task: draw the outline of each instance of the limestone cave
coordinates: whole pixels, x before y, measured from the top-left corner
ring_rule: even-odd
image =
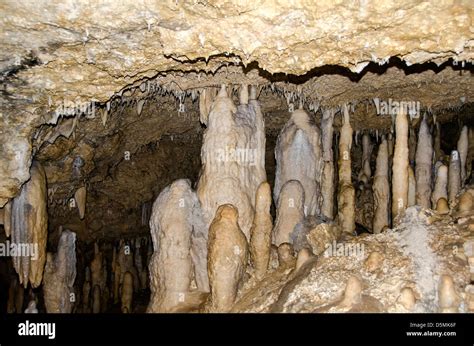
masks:
[[[407,313],[474,312],[474,59],[473,1],[466,0],[438,1],[279,1],[183,0],[161,1],[0,1],[0,29],[0,270],[1,310],[6,313],[124,314],[129,313],[286,313]]]

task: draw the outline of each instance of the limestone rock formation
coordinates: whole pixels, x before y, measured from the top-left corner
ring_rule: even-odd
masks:
[[[323,112],[321,124],[322,140],[322,151],[323,167],[321,181],[321,193],[322,197],[321,202],[321,214],[329,219],[333,219],[334,215],[334,195],[335,191],[334,174],[334,155],[332,147],[333,143],[333,132],[334,110],[327,110]]]
[[[376,162],[376,169],[372,189],[373,187],[374,201],[374,208],[373,231],[375,233],[380,233],[384,227],[388,227],[390,224],[390,219],[389,217],[390,213],[389,209],[390,195],[390,187],[388,179],[388,149],[387,140],[383,139],[379,146]]]
[[[13,257],[13,265],[19,276],[20,282],[26,288],[29,281],[33,287],[39,286],[42,280],[44,267],[46,259],[46,249],[48,221],[47,204],[47,184],[44,170],[38,162],[33,162],[30,173],[31,177],[29,181],[22,187],[20,195],[13,199],[11,206],[11,213],[10,218],[11,231],[11,242],[30,250],[28,254]]]
[[[250,239],[249,248],[251,261],[255,272],[255,276],[259,279],[263,278],[268,269],[270,258],[270,253],[272,232],[273,224],[272,217],[270,213],[271,201],[271,187],[266,181],[258,187],[255,198],[255,214],[254,219],[250,233]]]
[[[338,196],[338,221],[343,231],[347,233],[353,233],[355,229],[355,191],[352,184],[351,171],[351,159],[352,137],[353,130],[350,124],[348,107],[345,105],[343,112],[343,124],[341,129],[339,145],[339,173]]]
[[[248,104],[240,104],[237,108],[227,94],[226,87],[223,85],[211,107],[205,132],[201,152],[202,167],[198,184],[197,192],[202,208],[205,227],[209,227],[218,206],[228,203],[233,204],[239,211],[239,225],[248,239],[250,238],[250,230],[254,214],[255,193],[259,185],[266,180],[266,176],[264,164],[265,152],[265,141],[264,122],[258,101],[250,96]]]
[[[230,310],[234,303],[239,285],[246,268],[248,257],[248,247],[245,235],[241,230],[238,224],[238,211],[234,206],[227,204],[219,207],[209,230],[208,270],[209,274],[210,289],[211,293],[206,307],[206,311],[213,312],[225,312]]]
[[[408,129],[408,121],[407,114],[401,110],[396,116],[396,137],[392,171],[392,218],[394,221],[396,217],[405,210],[408,204],[409,174]]]
[[[56,254],[48,253],[47,258],[44,275],[43,287],[44,297],[46,309],[48,313],[70,313],[72,309],[72,303],[75,301],[71,299],[71,295],[75,293],[73,287],[76,276],[76,234],[68,230],[64,230],[61,234]]]
[[[133,291],[134,291],[133,286],[134,288],[133,281],[133,275],[129,272],[125,272],[123,282],[121,288],[121,311],[124,313],[132,313]]]
[[[277,213],[274,228],[272,232],[272,244],[278,246],[283,243],[291,243],[292,241],[290,237],[296,225],[302,221],[304,217],[304,209],[305,193],[303,187],[299,181],[295,180],[290,180],[285,183],[282,188],[278,200]]]
[[[426,117],[424,117],[420,125],[416,154],[416,166],[415,170],[416,182],[416,204],[429,209],[431,206],[430,200],[432,179],[431,178],[433,154],[433,147],[431,135],[426,119]]]
[[[280,133],[275,149],[276,166],[274,193],[274,200],[279,204],[280,193],[286,183],[291,180],[296,180],[300,182],[304,190],[305,196],[304,209],[305,215],[320,215],[321,191],[321,177],[323,168],[323,164],[321,148],[321,133],[319,128],[311,122],[309,115],[303,109],[297,109],[292,114],[290,119]]]
[[[150,222],[150,226],[153,243],[154,252],[149,265],[150,279],[152,294],[148,308],[148,312],[170,312],[186,300],[191,288],[191,281],[195,279],[199,290],[207,290],[208,283],[207,276],[206,258],[197,258],[196,256],[203,256],[208,252],[197,252],[192,256],[192,247],[193,233],[197,232],[202,235],[202,222],[199,201],[188,180],[182,179],[174,182],[163,190],[155,201]]]

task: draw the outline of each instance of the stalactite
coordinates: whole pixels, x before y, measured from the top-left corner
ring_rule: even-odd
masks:
[[[102,109],[100,112],[101,121],[104,127],[105,127],[108,119],[108,113],[107,109]]]
[[[44,276],[43,290],[46,309],[48,313],[70,313],[72,309],[72,303],[71,294],[75,293],[73,287],[76,276],[76,234],[68,230],[64,230],[61,234],[59,241],[57,254],[48,253]]]
[[[48,218],[47,209],[47,186],[45,173],[39,162],[33,162],[30,172],[31,178],[22,188],[19,196],[13,199],[11,207],[11,237],[12,243],[29,248],[32,256],[14,256],[13,263],[15,269],[19,275],[20,282],[26,288],[29,281],[33,287],[38,287],[42,280],[44,267],[46,259],[46,249]]]
[[[439,160],[444,156],[444,152],[441,149],[441,132],[439,123],[435,123],[434,141],[433,145],[434,155],[433,161],[435,162]]]
[[[227,204],[219,207],[209,230],[208,269],[211,295],[210,293],[209,301],[206,307],[206,311],[213,312],[227,312],[232,308],[237,294],[238,287],[240,283],[246,267],[248,254],[248,249],[246,237],[239,227],[238,222],[238,211],[234,206]]]
[[[407,208],[416,204],[416,181],[414,172],[411,166],[409,164],[408,169],[408,193]]]
[[[396,138],[392,169],[392,216],[393,220],[402,212],[406,209],[408,203],[409,173],[408,168],[409,164],[408,139],[408,124],[407,115],[401,110],[396,117]]]
[[[431,197],[431,205],[433,209],[436,209],[438,199],[443,198],[447,200],[448,198],[447,186],[448,180],[448,167],[442,164],[440,164],[436,172],[436,176],[434,188]]]
[[[460,190],[461,184],[461,169],[459,153],[457,150],[452,150],[450,157],[448,179],[448,199],[450,208],[454,207],[456,203],[456,197]]]
[[[254,99],[255,87],[251,86],[248,104],[242,104],[236,107],[228,96],[225,87],[223,85],[212,105],[209,115],[207,130],[205,130],[201,152],[202,167],[197,189],[198,196],[201,203],[205,228],[208,228],[215,214],[216,208],[220,205],[229,203],[235,206],[239,211],[239,226],[249,240],[254,211],[255,195],[258,186],[266,180],[265,165],[265,139],[264,122],[258,101]]]
[[[334,156],[332,147],[333,143],[333,136],[334,128],[333,130],[334,110],[324,110],[321,123],[322,139],[322,150],[323,166],[321,182],[321,193],[322,197],[321,204],[321,214],[332,220],[334,216]]]
[[[457,150],[459,154],[459,158],[461,171],[461,175],[460,179],[461,187],[463,186],[467,176],[466,171],[466,164],[468,152],[468,144],[469,146],[468,137],[468,130],[467,126],[463,126],[457,144]]]
[[[416,183],[416,204],[421,206],[424,208],[430,208],[430,202],[432,179],[431,180],[432,168],[433,150],[431,134],[425,116],[420,125],[416,154],[416,165],[415,169]]]
[[[388,158],[388,147],[387,140],[384,138],[379,146],[376,162],[376,169],[373,183],[374,205],[373,233],[380,233],[385,227],[389,227],[389,210],[390,188],[388,178],[388,171],[389,167]]]
[[[416,153],[417,145],[417,140],[415,131],[413,127],[409,125],[409,133],[408,144],[409,150],[408,148],[409,154],[409,164],[413,165],[415,162]]]
[[[274,199],[277,204],[279,200],[280,191],[285,183],[290,180],[298,180],[303,187],[305,194],[305,203],[304,207],[305,215],[319,215],[321,194],[320,189],[323,164],[321,149],[321,136],[319,128],[310,122],[309,116],[303,109],[298,109],[293,112],[290,119],[283,128],[279,135],[275,149],[276,167],[274,193]]]
[[[130,272],[127,271],[124,275],[123,284],[122,282],[121,291],[121,311],[124,313],[132,313],[133,291],[134,291],[133,276]]]
[[[194,275],[200,290],[208,289],[207,272],[204,261],[198,257],[206,254],[200,248],[193,257],[191,253],[192,241],[192,233],[203,227],[198,198],[191,188],[189,180],[180,179],[174,182],[162,191],[153,205],[152,214],[150,221],[150,230],[153,242],[154,252],[149,266],[151,287],[152,294],[147,312],[169,312],[185,301],[190,289],[190,285]]]
[[[83,186],[76,190],[74,197],[79,214],[81,220],[84,219],[86,206],[86,188],[87,187]]]
[[[207,125],[208,119],[212,104],[217,94],[217,92],[216,88],[203,88],[200,93],[199,96],[200,123]]]
[[[353,131],[350,122],[347,106],[345,106],[343,112],[343,124],[341,128],[341,133],[339,145],[339,175],[338,198],[338,221],[343,231],[347,233],[353,233],[355,229],[355,191],[352,184],[351,173],[351,158],[352,136]]]
[[[266,274],[268,267],[270,258],[271,236],[273,225],[272,217],[270,213],[271,201],[271,187],[266,181],[258,187],[255,198],[255,214],[253,224],[250,233],[250,244],[249,248],[251,261],[255,271],[256,278],[260,280]]]
[[[292,243],[290,236],[296,225],[304,219],[304,210],[305,192],[300,182],[296,180],[290,180],[285,183],[282,188],[280,194],[277,209],[276,219],[274,228],[272,232],[272,243],[278,246],[282,243]]]
[[[389,157],[392,157],[394,152],[394,141],[392,133],[389,133],[387,136],[388,153]]]
[[[3,208],[4,215],[3,216],[3,224],[6,236],[6,237],[10,237],[11,235],[11,213],[12,201],[8,201]]]

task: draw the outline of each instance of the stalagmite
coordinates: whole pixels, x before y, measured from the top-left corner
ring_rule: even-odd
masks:
[[[365,184],[367,184],[370,179],[371,175],[370,159],[371,157],[372,146],[370,142],[370,137],[368,133],[364,133],[362,139],[362,156],[361,169],[359,173],[358,178],[359,182],[362,182],[361,181]]]
[[[299,270],[302,266],[310,260],[315,257],[311,251],[307,248],[302,248],[298,253],[295,268],[295,270]]]
[[[83,286],[82,294],[83,304],[83,310],[81,310],[85,313],[89,313],[90,311],[90,301],[91,287],[91,283],[89,280],[85,280]]]
[[[393,220],[402,212],[406,209],[408,202],[409,176],[408,165],[409,167],[408,148],[408,124],[407,115],[401,110],[396,117],[396,135],[395,146],[392,169],[392,218]]]
[[[277,209],[276,219],[274,228],[272,232],[272,243],[278,246],[283,243],[292,243],[290,236],[296,225],[302,221],[304,217],[304,210],[305,192],[300,182],[295,180],[290,180],[285,183],[282,188],[280,194]]]
[[[361,279],[355,276],[352,276],[348,279],[344,293],[343,299],[340,304],[340,306],[345,308],[349,308],[361,302],[362,298],[362,288],[363,290]]]
[[[448,199],[451,209],[456,203],[456,197],[460,190],[461,186],[461,168],[460,164],[459,153],[457,150],[452,150],[450,157],[449,167],[448,180]]]
[[[130,272],[126,272],[124,275],[124,279],[121,288],[121,311],[124,313],[131,313],[132,311],[133,293],[133,276]]]
[[[79,213],[80,219],[83,219],[85,215],[86,203],[86,187],[84,186],[76,190],[74,197],[76,204]]]
[[[22,285],[18,286],[15,296],[15,309],[17,313],[21,313],[23,308],[24,300],[24,293],[25,289]]]
[[[407,208],[416,204],[416,182],[415,175],[411,166],[409,164],[408,169],[408,195]]]
[[[25,309],[24,313],[27,314],[37,314],[38,312],[37,305],[36,307],[36,302],[35,300],[31,300],[28,304],[27,309]]]
[[[59,241],[57,254],[48,253],[46,266],[45,267],[43,287],[44,297],[46,309],[48,313],[70,313],[72,309],[72,303],[75,301],[71,299],[71,295],[75,293],[73,287],[76,276],[76,233],[66,230],[61,233]]]
[[[97,313],[101,313],[101,291],[99,285],[95,285],[93,289],[92,298],[92,313],[96,314]]]
[[[47,207],[47,186],[45,172],[38,162],[33,162],[30,172],[31,178],[21,189],[20,195],[13,199],[11,210],[11,241],[15,244],[29,247],[31,256],[17,256],[13,257],[13,265],[20,278],[20,283],[26,288],[29,281],[33,287],[38,287],[42,280],[44,267],[46,259],[46,249],[48,218]]]
[[[447,185],[448,179],[448,167],[442,164],[438,168],[436,174],[435,185],[431,197],[431,205],[433,209],[436,209],[437,203],[440,198],[448,199]]]
[[[278,258],[279,266],[282,267],[291,267],[295,266],[296,262],[296,260],[294,256],[294,251],[293,246],[289,243],[283,243],[278,246]]]
[[[461,187],[463,186],[467,176],[466,169],[466,164],[468,152],[468,147],[469,143],[468,138],[468,130],[467,126],[463,126],[457,144],[457,150],[459,154],[459,158],[461,171],[461,177],[460,184],[461,182]]]
[[[472,170],[474,158],[474,128],[470,127],[468,131],[468,154],[466,162],[467,165],[466,170],[466,177],[468,178],[470,177],[472,182],[473,176]]]
[[[95,242],[94,247],[94,257],[90,264],[91,282],[91,287],[99,286],[102,293],[105,289],[106,283],[106,268],[103,267],[104,259],[102,253],[99,248],[99,244]]]
[[[374,205],[373,233],[380,233],[384,227],[389,227],[389,204],[390,188],[388,178],[388,147],[387,140],[384,138],[379,146],[376,162],[376,169],[373,183]]]
[[[364,266],[367,271],[371,273],[376,272],[380,270],[383,264],[384,260],[384,255],[379,252],[371,252],[364,264]]]
[[[338,198],[338,220],[343,232],[353,233],[355,229],[355,191],[352,184],[351,173],[351,158],[352,136],[353,131],[350,124],[347,106],[345,106],[343,112],[343,124],[341,128],[341,132],[339,146],[339,175]]]
[[[191,251],[193,231],[202,234],[202,218],[198,199],[195,192],[191,189],[190,180],[181,179],[174,182],[162,191],[153,205],[150,221],[150,230],[153,242],[154,252],[149,266],[151,289],[152,293],[147,312],[170,312],[180,303],[184,302],[190,290],[191,282],[194,276],[200,290],[207,290],[207,271],[205,266],[206,262],[195,256],[202,256],[206,253],[197,253],[192,257]],[[195,271],[193,274],[193,266]]]
[[[227,204],[219,207],[209,230],[208,270],[209,274],[210,290],[211,292],[206,310],[210,312],[224,312],[228,311],[232,308],[240,282],[245,271],[247,262],[248,252],[246,237],[240,229],[238,223],[238,211],[234,206]]]
[[[456,291],[452,277],[449,275],[441,275],[438,291],[438,298],[439,312],[444,313],[454,313],[458,312],[460,302],[460,298]]]
[[[250,233],[250,242],[249,247],[251,262],[255,271],[255,275],[257,279],[262,279],[266,273],[268,268],[270,258],[271,234],[273,226],[272,217],[270,213],[271,202],[271,190],[270,186],[266,181],[259,186],[257,190],[255,200],[255,214],[253,224]]]
[[[459,201],[457,209],[459,213],[469,213],[474,212],[474,190],[470,189],[472,190],[467,190],[459,197]]]
[[[139,286],[142,290],[147,288],[147,274],[146,265],[144,265],[143,254],[145,245],[139,237],[135,241],[134,263],[137,270],[139,281]]]
[[[280,192],[285,183],[291,180],[298,180],[303,187],[305,193],[304,210],[306,215],[319,215],[321,194],[320,189],[323,164],[321,149],[321,136],[319,128],[311,122],[309,115],[303,109],[298,109],[293,112],[289,120],[280,133],[275,148],[276,167],[274,193],[274,197],[275,203],[279,203]]]
[[[400,292],[400,295],[397,301],[403,306],[406,310],[411,311],[415,308],[416,300],[415,295],[412,289],[408,287],[404,287]]]
[[[425,116],[420,125],[416,154],[416,165],[415,169],[416,183],[416,204],[428,209],[431,205],[430,201],[432,180],[431,177],[432,170],[433,148],[431,135]]]
[[[439,215],[444,215],[448,214],[450,210],[449,208],[448,201],[443,197],[442,197],[438,199],[436,204],[436,208],[435,208]]]
[[[218,206],[228,203],[234,205],[239,211],[239,225],[248,240],[254,215],[255,194],[259,185],[266,180],[265,165],[265,137],[264,122],[258,101],[254,99],[255,87],[251,86],[248,104],[240,104],[237,108],[228,96],[225,87],[223,86],[212,104],[207,124],[207,128],[204,133],[201,155],[202,166],[197,189],[197,193],[202,207],[205,230],[209,227]],[[245,93],[245,87],[240,91]],[[241,100],[246,98],[241,94]]]
[[[332,220],[334,216],[334,156],[332,147],[333,141],[333,136],[334,128],[333,130],[334,110],[324,110],[321,123],[322,141],[322,149],[323,167],[321,181],[321,193],[322,197],[321,204],[321,214]]]

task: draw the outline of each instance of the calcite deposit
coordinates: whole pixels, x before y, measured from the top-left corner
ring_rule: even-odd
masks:
[[[397,1],[257,1],[243,0],[78,2],[60,1],[4,0],[0,4],[0,287],[0,304],[10,313],[101,313],[314,312],[318,313],[391,312],[474,312],[474,111],[472,3],[468,1],[403,0]]]

